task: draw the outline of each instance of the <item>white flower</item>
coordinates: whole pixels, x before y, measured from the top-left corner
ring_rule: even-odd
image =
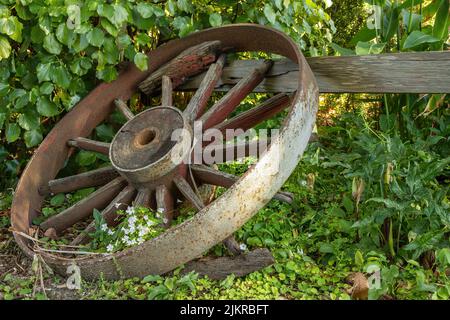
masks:
[[[164,218],[163,221],[164,224],[167,224],[168,223],[168,219],[166,218]]]
[[[128,222],[130,225],[134,225],[137,220],[135,216],[130,216],[132,217],[128,218]]]
[[[108,229],[108,228],[107,224],[102,224],[101,226],[101,230],[106,232]]]
[[[298,252],[300,255],[304,255],[304,253],[303,249],[299,249]]]
[[[111,236],[115,233],[110,229],[109,228],[107,232],[109,236],[110,234]]]
[[[122,204],[120,203],[115,203],[114,205],[117,210]]]
[[[124,243],[125,242],[128,242],[129,240],[129,238],[126,234],[123,238]]]
[[[129,206],[126,211],[127,214],[130,215],[131,215],[135,213],[134,208],[135,207]]]
[[[151,227],[152,226],[156,224],[154,221],[150,220],[147,222],[147,226]]]
[[[112,252],[114,250],[114,246],[111,244],[109,244],[106,248],[108,252]]]
[[[243,251],[247,250],[247,245],[245,244],[240,244],[239,248],[240,248],[241,251]]]

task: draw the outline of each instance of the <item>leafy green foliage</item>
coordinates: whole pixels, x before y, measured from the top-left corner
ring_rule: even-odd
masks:
[[[62,115],[68,111],[100,81],[110,82],[116,79],[118,74],[117,66],[123,61],[130,61],[143,71],[147,70],[149,62],[145,52],[175,37],[183,37],[195,31],[210,27],[239,22],[250,22],[270,25],[290,35],[303,49],[315,54],[325,54],[334,29],[333,23],[322,7],[328,2],[269,1],[255,0],[242,2],[222,1],[213,4],[204,0],[170,0],[162,2],[134,1],[111,1],[100,0],[57,2],[46,0],[29,1],[1,0],[0,6],[0,139],[6,144],[4,149],[7,153],[7,166],[21,167],[24,163],[12,163],[15,158],[25,159],[26,148],[36,147]],[[4,168],[6,162],[1,162],[0,167]],[[11,143],[19,144],[17,150]]]

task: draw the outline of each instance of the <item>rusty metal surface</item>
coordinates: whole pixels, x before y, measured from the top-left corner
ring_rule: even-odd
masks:
[[[50,254],[40,253],[47,263],[61,273],[65,273],[67,266],[74,262],[81,268],[81,275],[87,279],[96,279],[102,274],[107,279],[167,273],[180,265],[202,255],[206,250],[230,236],[246,222],[273,197],[295,168],[305,149],[315,121],[318,102],[318,87],[311,70],[296,45],[283,33],[267,27],[248,24],[238,24],[202,31],[182,39],[170,42],[149,53],[149,68],[147,72],[141,72],[131,64],[113,83],[99,85],[56,125],[40,146],[26,168],[16,190],[12,208],[12,225],[14,229],[27,233],[32,220],[41,208],[43,198],[38,192],[38,188],[54,178],[66,160],[69,150],[65,142],[71,138],[88,136],[97,125],[102,122],[112,109],[114,99],[119,98],[127,101],[136,89],[137,85],[151,73],[189,47],[208,41],[221,40],[223,47],[232,47],[239,51],[265,51],[282,55],[299,64],[298,82],[299,86],[291,102],[291,108],[279,136],[273,139],[268,150],[257,163],[228,190],[220,197],[199,212],[191,219],[170,229],[161,235],[138,246],[113,254],[87,256],[71,260],[58,258]],[[35,255],[27,240],[15,233],[16,241],[29,257]]]

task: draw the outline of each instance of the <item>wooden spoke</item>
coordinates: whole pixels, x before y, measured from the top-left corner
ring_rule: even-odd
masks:
[[[235,238],[234,235],[229,236],[231,237],[226,238],[223,242],[223,243],[229,252],[233,255],[238,255],[242,253],[242,251],[239,244]]]
[[[221,43],[220,41],[208,41],[189,48],[182,52],[178,56],[167,63],[154,72],[139,85],[139,89],[146,94],[150,95],[161,88],[162,76],[167,75],[172,81],[174,89],[175,88],[182,84],[190,77],[198,74],[205,70],[207,66],[214,62],[219,51],[220,51]]]
[[[202,115],[206,107],[208,101],[216,85],[222,74],[223,68],[225,64],[226,59],[226,55],[222,53],[215,63],[210,66],[205,76],[199,86],[199,87],[186,108],[183,112],[187,119],[189,123],[194,122],[198,117]]]
[[[202,165],[190,165],[195,178],[199,180],[204,183],[223,187],[228,188],[232,186],[238,179],[238,177],[234,175],[216,170],[208,166]],[[286,192],[278,192],[274,197],[274,199],[285,202],[292,205],[293,199],[293,194]]]
[[[175,176],[173,181],[178,189],[182,194],[196,209],[200,211],[203,207],[204,209],[204,204],[202,200],[194,191],[189,184],[182,176],[178,175],[176,176]]]
[[[135,187],[129,185],[123,189],[111,202],[101,213],[106,222],[108,226],[114,226],[117,217],[116,210],[125,210],[132,200],[136,192]],[[89,234],[95,232],[95,223],[93,220],[71,243],[71,245],[76,245],[85,244],[90,238]]]
[[[194,150],[192,155],[192,159],[193,163],[199,164],[198,159],[202,159],[204,163],[209,164],[213,163],[218,164],[234,161],[248,157],[253,157],[257,158],[261,155],[266,151],[270,144],[270,139],[258,139],[260,140],[233,143],[229,144],[220,144],[214,143],[207,146],[203,149],[203,154],[199,154]],[[199,157],[203,156],[203,158]]]
[[[242,129],[244,132],[258,124],[272,117],[276,114],[285,109],[289,103],[290,99],[290,95],[286,93],[281,93],[264,102],[258,106],[240,114],[215,126],[215,128],[221,131],[225,135],[227,129]],[[229,140],[235,137],[235,135],[231,136],[226,135],[226,140]]]
[[[84,188],[100,186],[105,184],[116,178],[119,174],[113,167],[110,166],[102,168],[67,177],[53,180],[50,180],[47,185],[39,187],[39,193],[44,196],[50,194],[65,193],[74,191],[80,189]]]
[[[92,215],[93,209],[101,209],[105,208],[124,186],[127,182],[122,177],[118,177],[93,193],[84,199],[56,215],[51,217],[42,223],[41,223],[40,227],[44,230],[51,228],[55,229],[58,234],[74,224]]]
[[[170,226],[173,219],[174,203],[174,199],[168,188],[164,185],[161,185],[157,187],[156,192],[156,197],[157,211],[162,214],[163,214],[164,218],[164,225],[167,229]]]
[[[221,99],[206,112],[200,119],[203,123],[203,129],[205,130],[218,124],[225,120],[226,118],[239,104],[264,78],[265,73],[270,69],[273,64],[273,61],[264,61],[260,66],[256,68],[249,74],[240,81]]]
[[[100,153],[107,155],[109,154],[109,151],[110,143],[107,143],[93,140],[81,137],[77,137],[68,141],[67,143],[70,147],[74,147],[89,151],[92,151]]]
[[[187,181],[182,177],[178,175],[174,178],[174,182],[177,187],[184,196],[195,206],[197,210],[201,210],[204,206],[203,202],[200,197],[196,194]],[[240,247],[237,241],[235,239],[233,234],[222,242],[232,255],[237,255],[241,253]]]
[[[115,105],[118,109],[124,116],[127,120],[127,121],[132,119],[134,116],[133,112],[131,111],[123,100],[119,99],[115,99],[114,102]]]
[[[161,105],[164,107],[168,107],[173,105],[172,98],[173,90],[171,78],[165,75],[162,78],[162,88],[161,101]]]
[[[151,203],[151,199],[152,193],[149,189],[142,189],[140,190],[139,190],[137,195],[134,201],[134,206],[146,207],[149,208]]]

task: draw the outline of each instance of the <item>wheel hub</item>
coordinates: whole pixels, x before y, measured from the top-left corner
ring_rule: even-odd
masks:
[[[184,168],[183,164],[189,155],[192,141],[191,129],[183,115],[178,109],[171,107],[155,107],[142,112],[127,122],[118,132],[111,143],[109,155],[112,164],[118,172],[138,188],[144,187],[152,189],[161,184],[168,184],[173,175]]]

